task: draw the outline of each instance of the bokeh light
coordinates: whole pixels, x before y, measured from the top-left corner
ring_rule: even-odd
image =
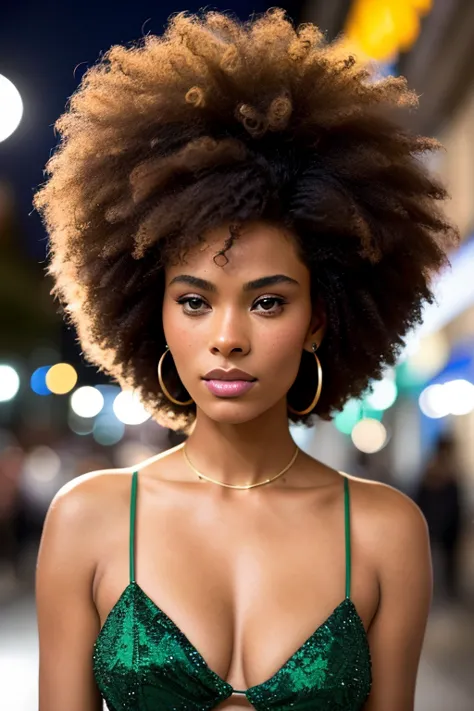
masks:
[[[70,406],[68,413],[67,422],[68,420],[68,425],[71,431],[80,436],[84,436],[92,434],[94,425],[94,417],[83,417],[76,414]]]
[[[393,377],[384,377],[383,379],[373,384],[373,391],[367,398],[367,402],[370,407],[376,410],[385,410],[391,407],[394,403],[397,397],[398,391],[396,384],[393,379]]]
[[[96,416],[102,409],[104,404],[104,398],[102,394],[98,389],[91,386],[82,386],[73,392],[71,396],[70,403],[71,408],[75,414],[81,417],[88,418]]]
[[[16,395],[20,386],[20,379],[18,373],[11,365],[5,364],[0,364],[0,402],[6,402],[12,400]]]
[[[128,425],[140,425],[152,416],[144,407],[135,391],[121,391],[114,400],[113,410],[119,421]]]
[[[34,392],[38,395],[44,396],[52,394],[46,383],[46,377],[51,365],[46,366],[42,366],[34,370],[31,376],[30,381],[30,386],[33,392]]]
[[[23,113],[23,104],[20,93],[13,83],[3,75],[0,74],[0,142],[5,140],[14,133],[20,123]]]
[[[93,437],[96,442],[104,446],[111,446],[117,443],[123,438],[125,430],[124,424],[113,414],[104,412],[99,415],[94,422],[93,431]]]
[[[77,372],[73,366],[67,363],[57,363],[49,369],[46,375],[46,384],[50,391],[55,394],[64,394],[70,392],[76,385],[78,378]]]
[[[434,384],[427,387],[421,394],[419,398],[419,405],[422,412],[429,418],[436,419],[452,415],[458,416],[468,414],[474,411],[474,384],[464,379],[455,379],[442,384]]]
[[[433,384],[424,389],[419,398],[419,405],[422,412],[429,418],[436,419],[443,417],[449,414],[449,405],[446,396],[446,392],[442,384]]]
[[[59,455],[52,447],[45,445],[38,445],[31,450],[25,458],[22,481],[22,488],[25,498],[29,504],[41,510],[50,503],[51,499],[65,481],[62,475],[62,463]]]
[[[474,410],[474,385],[470,382],[464,379],[457,379],[444,384],[444,388],[447,392],[447,396],[449,403],[449,409],[451,414],[458,416],[468,414]]]
[[[354,426],[362,418],[362,406],[359,400],[349,400],[346,404],[343,409],[334,419],[334,425],[339,431],[345,434],[350,435]]]
[[[371,418],[365,418],[354,426],[351,435],[354,445],[362,452],[371,454],[381,450],[387,442],[387,431],[382,422]]]

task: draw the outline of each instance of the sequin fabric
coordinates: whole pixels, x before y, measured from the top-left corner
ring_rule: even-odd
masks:
[[[346,597],[279,670],[263,683],[244,690],[236,690],[212,670],[198,651],[178,627],[146,594],[134,579],[134,519],[137,472],[133,474],[132,491],[130,582],[109,614],[94,644],[93,667],[96,683],[110,711],[209,711],[234,693],[245,695],[255,711],[360,711],[370,692],[372,680],[370,651],[363,623],[349,595],[350,583],[349,494],[347,481],[345,477],[346,545]]]

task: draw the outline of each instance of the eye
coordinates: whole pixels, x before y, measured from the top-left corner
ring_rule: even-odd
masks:
[[[177,303],[181,305],[186,305],[186,308],[183,309],[183,312],[189,315],[198,315],[204,312],[201,307],[205,302],[201,297],[197,296],[188,296],[177,299]]]
[[[262,311],[259,313],[264,313],[270,316],[275,315],[281,312],[283,305],[287,303],[287,301],[280,297],[275,297],[264,297],[260,299],[255,303],[255,307],[262,306]]]

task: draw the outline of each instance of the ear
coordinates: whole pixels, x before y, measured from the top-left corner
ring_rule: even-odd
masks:
[[[312,344],[315,343],[318,349],[319,348],[326,332],[327,322],[326,313],[322,302],[319,298],[313,309],[311,321],[304,344],[304,349],[312,353]]]

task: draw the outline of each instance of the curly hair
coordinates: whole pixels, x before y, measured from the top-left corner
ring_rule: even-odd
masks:
[[[244,22],[222,12],[178,13],[170,17],[163,36],[148,35],[127,46],[112,46],[86,73],[55,126],[62,139],[46,166],[47,179],[33,197],[50,237],[49,273],[55,282],[51,292],[64,305],[65,315],[74,325],[85,357],[127,388],[135,389],[156,421],[173,428],[183,428],[195,419],[195,406],[172,406],[158,386],[156,366],[166,346],[161,320],[165,268],[204,240],[208,229],[227,222],[238,225],[254,218],[279,224],[295,233],[300,254],[311,273],[312,297],[322,297],[327,317],[327,331],[319,352],[325,376],[322,395],[314,411],[303,418],[289,413],[290,420],[308,422],[312,413],[329,420],[351,398],[360,397],[386,366],[394,365],[408,330],[421,320],[422,304],[433,301],[432,276],[448,263],[447,253],[459,235],[438,204],[448,197],[445,188],[427,169],[423,154],[441,148],[437,140],[412,133],[402,118],[418,101],[402,76],[379,79],[353,56],[344,56],[337,44],[327,42],[317,27],[308,22],[295,27],[282,9],[275,8]],[[293,401],[308,403],[307,381],[314,376],[314,358],[303,353],[299,373],[291,390]],[[225,245],[225,252],[239,235],[236,228]]]

